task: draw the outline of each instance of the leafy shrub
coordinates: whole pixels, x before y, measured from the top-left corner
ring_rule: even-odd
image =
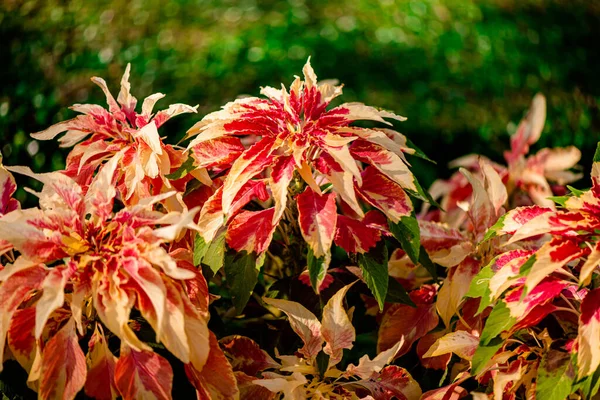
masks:
[[[80,103],[71,107],[80,115],[32,135],[39,140],[57,140],[64,147],[71,147],[64,170],[38,174],[23,166],[0,167],[0,348],[9,367],[2,374],[25,370],[27,386],[43,398],[73,399],[81,392],[92,398],[168,398],[195,395],[201,399],[382,399],[515,398],[591,398],[598,392],[600,367],[597,269],[599,262],[600,146],[594,158],[591,190],[581,191],[566,185],[582,177],[573,170],[582,155],[577,148],[544,149],[530,156],[529,147],[540,139],[546,118],[546,99],[539,94],[512,136],[505,166],[472,154],[452,163],[461,170],[425,191],[410,169],[414,158],[428,159],[409,139],[392,128],[405,118],[388,111],[353,102],[330,106],[331,101],[342,94],[342,86],[330,81],[319,82],[309,61],[289,87],[261,89],[264,98],[242,97],[205,116],[187,131],[188,146],[165,144],[158,131],[172,117],[198,109],[181,103],[153,113],[161,93],[146,97],[138,113],[126,69],[116,100],[102,78],[91,78],[104,92],[108,107]],[[39,207],[23,209],[13,196],[17,187],[12,172],[40,180]]]

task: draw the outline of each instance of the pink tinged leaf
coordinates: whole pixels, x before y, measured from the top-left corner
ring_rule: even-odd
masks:
[[[120,355],[115,366],[115,383],[118,390],[124,400],[146,400],[168,400],[172,399],[171,393],[173,380],[173,372],[171,367],[167,360],[157,354],[150,351],[136,351],[122,342]]]
[[[401,304],[395,304],[388,308],[383,317],[379,328],[377,350],[380,352],[388,349],[403,339],[403,345],[397,354],[397,358],[408,352],[413,344],[415,342],[437,326],[439,321],[433,302],[433,297],[436,292],[425,285],[421,289],[410,292],[410,296],[417,307]]]
[[[424,357],[434,357],[453,353],[466,360],[471,360],[479,345],[479,338],[468,332],[464,331],[455,331],[444,335],[435,342],[423,356]]]
[[[85,392],[87,396],[100,400],[112,400],[118,398],[118,392],[116,387],[114,378],[115,374],[116,357],[110,352],[101,326],[98,323],[88,345],[89,350],[86,357],[87,371],[87,378],[85,384]]]
[[[177,103],[169,105],[166,110],[162,110],[156,113],[153,119],[158,129],[167,121],[173,117],[185,113],[197,113],[198,105],[194,106],[190,106],[185,104]]]
[[[222,207],[222,200],[223,188],[221,185],[214,193],[204,204],[201,210],[198,225],[203,238],[207,243],[213,240],[219,230],[223,225],[225,221],[225,218]]]
[[[27,267],[13,273],[9,276],[2,279],[3,281],[0,285],[0,360],[3,360],[4,348],[7,332],[14,314],[19,306],[33,290],[39,289],[48,272],[42,267],[37,265]],[[7,269],[18,267],[16,263],[5,268],[2,272],[9,270]],[[0,370],[3,368],[0,363]]]
[[[432,390],[426,392],[422,395],[421,399],[426,400],[458,400],[468,395],[468,391],[458,385],[463,381],[461,380],[445,386],[441,388]]]
[[[86,371],[85,356],[79,345],[74,322],[71,318],[66,325],[45,344],[42,357],[39,396],[40,399],[74,399],[77,394],[84,386],[86,379]]]
[[[362,178],[355,159],[352,156],[348,148],[347,143],[340,146],[334,146],[337,144],[333,139],[339,136],[332,136],[325,137],[325,141],[327,144],[324,148],[325,150],[342,169],[342,170],[347,172],[351,174],[360,186],[362,183]],[[343,138],[347,140],[349,138]]]
[[[450,227],[444,224],[428,221],[419,220],[419,225],[421,236],[421,242],[431,259],[436,263],[449,268],[457,265],[465,259],[473,250],[473,244],[458,230]]]
[[[436,307],[446,327],[450,327],[450,323],[451,319],[456,313],[464,296],[468,291],[472,280],[479,271],[480,265],[478,261],[473,258],[469,257],[463,260],[459,265],[450,270],[438,294]]]
[[[581,313],[579,321],[578,336],[577,340],[578,346],[577,354],[578,378],[582,378],[591,375],[597,370],[600,365],[600,348],[597,343],[600,337],[600,289],[594,289],[588,293],[581,304]]]
[[[185,331],[190,351],[190,364],[197,368],[202,368],[206,363],[209,356],[209,338],[210,332],[207,323],[207,312],[203,312],[204,308],[198,309],[195,304],[184,295],[181,296],[184,302],[185,318]]]
[[[157,101],[165,97],[165,95],[161,93],[155,93],[145,98],[142,104],[142,115],[148,118],[151,116],[154,107]]]
[[[430,333],[422,337],[418,342],[416,347],[416,351],[421,363],[424,367],[429,369],[446,370],[452,356],[450,353],[446,354],[441,354],[433,356],[429,355],[428,350],[446,333],[443,331],[439,331]]]
[[[525,284],[527,291],[531,291],[540,282],[545,278],[571,261],[581,257],[585,252],[585,248],[581,248],[575,240],[555,238],[544,244],[536,253],[536,259],[528,273]]]
[[[330,367],[337,364],[342,359],[343,349],[352,349],[355,338],[355,330],[343,306],[343,301],[348,290],[353,284],[349,284],[341,289],[328,301],[323,310],[321,334],[326,343],[323,351],[330,356],[329,363]]]
[[[42,283],[41,289],[43,290],[42,295],[36,304],[36,315],[35,334],[36,340],[40,338],[45,325],[50,315],[57,309],[63,305],[64,301],[64,294],[65,286],[77,267],[76,263],[72,262],[64,266],[56,267],[52,268]]]
[[[357,376],[363,379],[368,379],[374,374],[378,373],[388,364],[392,362],[397,352],[402,346],[402,340],[389,349],[380,353],[372,360],[366,354],[362,357],[361,357],[357,366],[350,364],[346,370],[345,376]]]
[[[467,169],[460,169],[460,172],[467,178],[473,189],[472,197],[468,208],[467,215],[468,215],[478,239],[496,220],[496,213],[493,205],[484,186],[484,182],[481,178],[473,176]]]
[[[257,343],[251,339],[243,336],[236,335],[226,337],[220,340],[221,347],[228,358],[234,371],[241,371],[250,376],[255,376],[260,372],[269,368],[277,368],[281,367],[279,363],[275,362],[265,351],[261,349]]]
[[[408,196],[400,186],[372,166],[367,166],[362,174],[363,182],[362,187],[357,187],[358,192],[366,201],[383,212],[391,221],[396,223],[404,216],[409,216],[413,209],[412,204]]]
[[[237,251],[247,251],[248,253],[255,252],[259,254],[263,253],[267,250],[272,239],[275,228],[272,221],[275,213],[275,208],[258,211],[244,211],[236,215],[229,224],[226,236],[227,244],[233,249]]]
[[[295,333],[301,338],[304,343],[304,347],[298,351],[308,359],[315,357],[322,349],[324,340],[321,334],[322,326],[314,314],[300,304],[292,301],[274,299],[263,297],[263,301],[267,304],[277,308],[284,312],[288,317],[291,326]]]
[[[479,164],[485,180],[485,188],[488,194],[489,199],[493,206],[495,211],[495,216],[499,216],[503,206],[507,201],[508,195],[507,190],[500,176],[491,163],[487,162],[482,158],[479,159]]]
[[[35,322],[35,307],[30,307],[18,310],[13,315],[8,332],[7,339],[7,343],[12,354],[23,368],[28,372],[31,370],[36,352],[36,342],[34,334]]]
[[[394,365],[385,367],[380,373],[372,375],[369,379],[365,379],[354,382],[355,385],[359,385],[369,390],[375,400],[390,400],[394,399],[405,400],[420,400],[422,392],[420,386],[412,377],[406,369]]]
[[[275,211],[273,217],[272,224],[277,225],[285,210],[287,201],[288,187],[293,177],[294,171],[296,166],[293,158],[290,156],[285,157],[281,156],[276,161],[272,169],[271,175],[269,179],[269,186],[271,190],[275,204]]]
[[[185,366],[186,375],[196,389],[199,400],[235,400],[239,398],[239,390],[236,384],[236,379],[231,367],[219,345],[217,339],[211,331],[210,336],[210,351],[208,359],[203,369],[199,371],[190,364]]]
[[[226,178],[223,186],[222,203],[223,213],[229,214],[231,205],[238,192],[246,182],[264,170],[272,161],[273,157],[272,153],[275,145],[273,139],[268,138],[264,138],[245,151],[233,164]]]
[[[297,201],[299,216],[299,223],[302,235],[314,252],[315,257],[320,258],[328,255],[334,237],[337,219],[335,197],[334,193],[318,195],[307,186],[306,190],[297,197]]]
[[[517,159],[523,156],[529,152],[529,146],[538,140],[542,132],[546,117],[546,100],[544,96],[537,93],[532,102],[531,107],[524,119],[520,123],[516,131],[511,138],[511,151],[504,154],[507,161],[510,164],[514,163]]]
[[[334,239],[336,244],[345,250],[350,253],[364,253],[366,252],[377,244],[381,237],[381,231],[378,229],[370,226],[364,221],[368,219],[366,217],[361,221],[341,215],[337,215],[337,226]],[[372,213],[376,211],[371,211]]]

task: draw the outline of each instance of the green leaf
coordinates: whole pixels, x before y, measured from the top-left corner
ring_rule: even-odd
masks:
[[[561,206],[561,207],[565,207],[566,206],[566,202],[572,197],[570,196],[551,196],[547,198],[553,201],[557,204]]]
[[[575,393],[578,389],[583,393],[583,398],[587,399],[591,399],[597,394],[600,387],[600,367],[593,374],[586,377],[581,380],[573,385],[571,393]],[[575,352],[572,356],[572,364],[576,365],[577,354]]]
[[[574,365],[570,354],[568,353],[556,350],[549,350],[543,357],[537,371],[536,386],[536,398],[551,400],[562,400],[567,398],[572,391],[572,386],[575,376]]]
[[[214,238],[210,243],[206,243],[198,233],[195,239],[193,262],[197,266],[201,264],[206,265],[216,274],[223,265],[224,264],[225,248],[225,230],[224,230]]]
[[[413,212],[412,215],[402,217],[398,223],[394,223],[390,221],[388,223],[390,230],[394,236],[400,243],[402,248],[407,254],[414,264],[419,264],[420,247],[421,249],[420,240],[420,232],[418,222]]]
[[[413,143],[410,139],[406,138],[406,142],[407,146],[415,150],[415,153],[411,155],[421,158],[434,164],[437,164],[434,160],[430,159],[424,152]]]
[[[504,339],[497,337],[486,345],[479,345],[473,357],[472,362],[471,374],[475,375],[479,374],[488,363],[491,359],[502,346],[504,343]]]
[[[574,196],[578,197],[582,195],[587,191],[585,190],[580,190],[569,185],[565,186],[569,189]],[[593,161],[596,162],[596,161],[597,160]]]
[[[596,151],[595,152],[593,159],[593,162],[599,162],[600,160],[600,142],[598,142]]]
[[[172,173],[165,176],[167,179],[171,180],[175,180],[180,179],[184,177],[191,171],[195,169],[194,165],[194,160],[190,155],[187,160],[175,171]]]
[[[480,303],[476,315],[480,313],[491,304],[491,292],[489,286],[490,280],[494,275],[492,268],[496,260],[496,257],[478,273],[472,280],[468,291],[465,297],[476,298],[480,298]]]
[[[320,376],[323,377],[327,371],[328,370],[329,362],[330,357],[323,351],[320,351],[317,355],[316,359],[317,369]]]
[[[378,245],[370,252],[365,254],[358,254],[358,264],[362,271],[363,276],[368,286],[379,305],[380,310],[383,310],[385,300],[387,295],[388,287],[388,252],[384,242],[380,241]]]
[[[319,293],[318,282],[322,282],[325,276],[327,270],[327,266],[325,262],[325,257],[316,258],[311,248],[309,247],[307,258],[308,269],[310,281],[312,286],[316,293]]]
[[[436,264],[432,262],[432,261],[429,256],[424,247],[421,244],[420,248],[419,261],[422,266],[427,270],[434,279],[437,279],[437,271]]]
[[[439,203],[436,202],[431,196],[429,192],[423,189],[416,177],[415,177],[413,181],[417,190],[416,191],[405,189],[407,193],[414,197],[423,201],[427,202],[432,205],[443,211]]]
[[[409,305],[413,307],[416,307],[415,303],[411,299],[406,290],[396,279],[392,277],[388,277],[388,288],[387,295],[385,301],[391,303],[397,303]]]
[[[234,304],[237,314],[241,314],[245,307],[252,293],[257,282],[260,267],[257,267],[257,261],[255,253],[248,254],[245,250],[233,256],[234,255],[227,255],[224,269],[232,297],[233,304]]]
[[[500,300],[495,306],[487,319],[483,330],[480,337],[480,344],[485,346],[489,345],[492,340],[498,337],[503,332],[509,329],[517,322],[515,318],[510,315],[510,310],[504,301]]]
[[[508,214],[503,214],[497,221],[494,225],[487,230],[481,243],[485,242],[497,236],[497,232],[504,227],[504,223],[505,219]]]

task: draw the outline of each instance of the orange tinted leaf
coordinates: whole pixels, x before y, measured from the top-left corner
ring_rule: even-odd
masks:
[[[97,323],[95,331],[89,342],[89,349],[86,358],[87,367],[88,371],[85,386],[85,394],[99,400],[110,400],[115,399],[119,396],[114,381],[116,357],[110,352],[101,326]]]
[[[171,399],[173,372],[171,367],[167,360],[157,354],[150,351],[136,351],[124,343],[122,343],[120,356],[115,367],[115,383],[118,390],[124,400],[156,400]]]

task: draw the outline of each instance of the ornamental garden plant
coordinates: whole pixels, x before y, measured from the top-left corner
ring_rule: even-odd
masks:
[[[38,174],[27,166],[0,166],[0,352],[4,373],[22,378],[3,382],[1,388],[7,398],[74,399],[376,399],[592,399],[600,389],[600,150],[594,157],[590,190],[568,186],[584,176],[576,166],[582,154],[574,147],[530,151],[540,137],[546,116],[546,99],[539,93],[506,146],[503,165],[472,153],[454,161],[449,168],[459,168],[448,180],[437,180],[427,191],[412,174],[411,159],[419,157],[431,162],[412,140],[399,132],[404,117],[363,103],[341,103],[342,86],[333,81],[319,81],[309,61],[289,86],[261,88],[262,97],[241,97],[198,120],[178,145],[165,144],[160,127],[181,113],[197,113],[197,107],[177,103],[155,112],[162,93],[152,94],[139,107],[129,85],[130,67],[125,70],[116,100],[104,79],[91,78],[105,94],[107,105],[75,104],[71,108],[78,116],[31,135],[38,140],[55,140],[70,150],[64,170]],[[41,192],[25,189],[39,199],[39,207],[24,209],[15,198],[15,174],[41,181]]]

